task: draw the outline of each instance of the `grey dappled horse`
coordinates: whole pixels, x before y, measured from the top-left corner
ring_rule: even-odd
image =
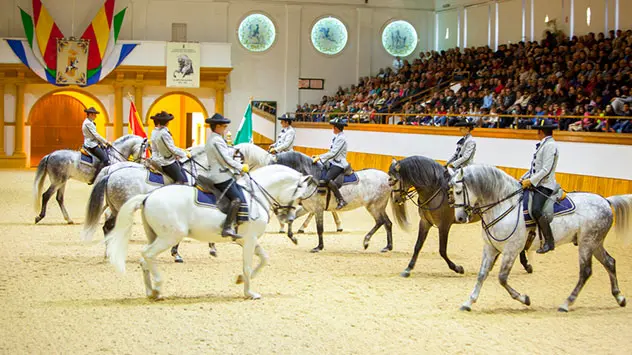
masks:
[[[47,204],[51,196],[57,191],[56,198],[67,223],[73,224],[64,205],[64,197],[65,185],[70,178],[86,183],[92,181],[96,172],[96,167],[99,163],[97,158],[93,156],[93,164],[86,164],[81,161],[82,152],[71,150],[57,150],[43,157],[37,168],[33,189],[35,214],[35,224],[45,218]],[[129,158],[137,162],[141,160],[147,144],[147,139],[134,135],[125,135],[114,141],[108,153],[112,162],[128,161]],[[42,190],[46,176],[48,176],[51,184],[47,190],[42,194]]]

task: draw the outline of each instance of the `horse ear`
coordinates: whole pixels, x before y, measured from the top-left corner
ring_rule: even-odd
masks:
[[[401,168],[401,165],[398,163],[396,163],[395,168],[396,171],[399,172]]]
[[[397,160],[394,158],[392,158],[392,162],[391,165],[397,164]]]

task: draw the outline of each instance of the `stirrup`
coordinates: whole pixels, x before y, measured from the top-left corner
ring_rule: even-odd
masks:
[[[545,243],[542,247],[537,250],[536,253],[540,254],[544,254],[548,252],[553,251],[555,248],[554,244],[551,246],[550,247],[548,243]]]

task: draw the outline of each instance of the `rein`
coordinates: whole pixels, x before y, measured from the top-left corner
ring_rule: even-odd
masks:
[[[440,208],[443,204],[445,200],[446,195],[443,195],[440,203],[435,207],[424,207],[428,204],[442,191],[442,188],[440,187],[427,199],[422,203],[418,198],[415,202],[414,198],[420,195],[416,189],[413,191],[404,190],[401,186],[402,186],[401,181],[399,181],[400,185],[400,189],[393,190],[393,193],[399,193],[402,200],[402,204],[409,200],[416,206],[420,209],[427,211],[434,211]]]
[[[521,195],[517,203],[513,205],[489,223],[485,222],[483,215],[495,207],[504,202],[523,192],[522,187],[507,196],[495,202],[481,206],[470,206],[468,191],[464,179],[454,182],[463,184],[464,204],[450,204],[455,208],[463,208],[468,215],[476,214],[480,217],[482,226],[488,238],[492,239],[497,242],[504,242],[514,235],[520,221],[520,208],[518,211],[516,222],[512,231],[509,235],[503,238],[497,238],[491,233],[490,229],[506,217],[519,206],[520,206],[525,196]]]
[[[250,182],[257,186],[272,209],[275,214],[277,214],[279,210],[288,210],[286,211],[297,209],[293,205],[294,200],[288,205],[283,205],[276,199],[272,195],[247,173],[246,174],[248,177]],[[293,198],[300,187],[300,180],[296,187],[292,194]],[[254,188],[252,195],[254,198]]]

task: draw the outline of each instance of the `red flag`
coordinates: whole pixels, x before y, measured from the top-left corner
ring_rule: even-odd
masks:
[[[130,100],[130,109],[128,121],[129,122],[129,126],[133,134],[147,139],[147,135],[145,131],[140,118],[136,109],[134,102]],[[148,144],[145,154],[146,157],[150,157],[149,146]]]

